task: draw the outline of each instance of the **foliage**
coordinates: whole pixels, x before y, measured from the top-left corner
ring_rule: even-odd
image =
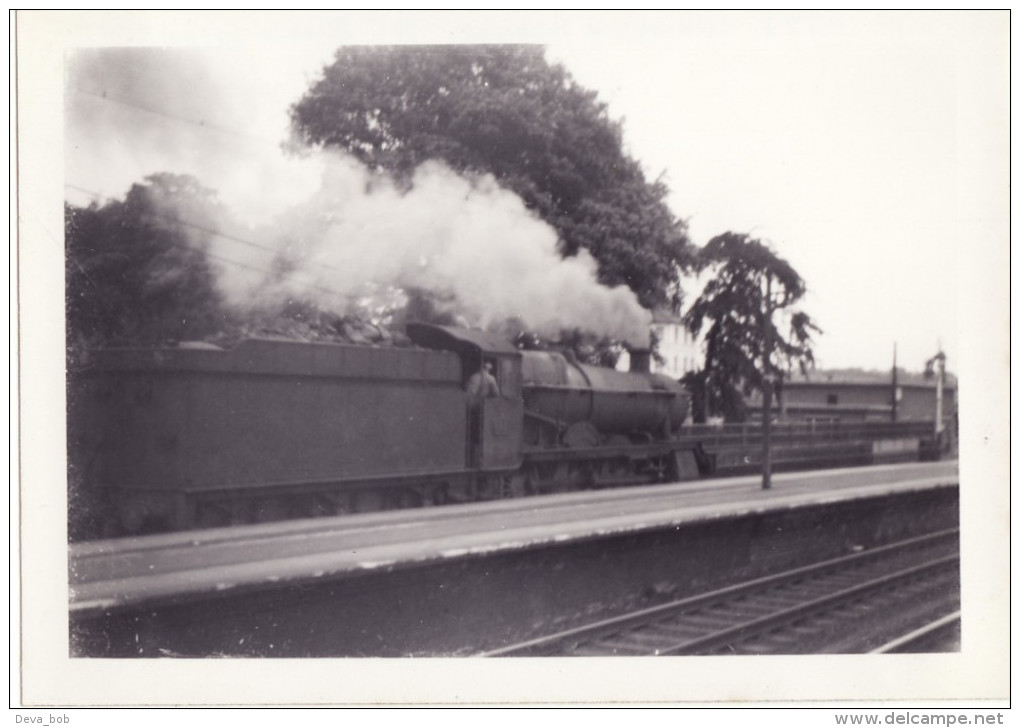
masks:
[[[460,173],[490,173],[559,233],[564,256],[587,248],[599,263],[602,284],[629,286],[648,309],[668,302],[679,305],[678,271],[691,263],[686,225],[674,217],[665,202],[668,190],[662,182],[647,183],[638,163],[623,153],[621,124],[612,121],[595,93],[581,88],[560,65],[549,65],[540,46],[408,46],[404,47],[348,47],[340,49],[322,77],[291,110],[297,139],[305,144],[346,150],[371,168],[385,170],[406,181],[418,164],[436,158]]]
[[[703,291],[684,317],[685,324],[697,336],[707,324],[705,366],[698,382],[709,412],[721,414],[728,421],[743,421],[746,417],[743,394],[763,389],[765,375],[780,379],[783,371],[795,365],[804,370],[813,362],[811,334],[822,332],[803,311],[787,310],[806,293],[806,285],[791,265],[762,242],[747,235],[728,232],[712,239],[698,254],[697,271],[712,275]],[[785,335],[777,323],[776,313],[781,313],[790,326]]]
[[[134,184],[123,201],[111,201],[101,206],[95,203],[86,208],[65,205],[66,293],[68,341],[70,346],[159,345],[169,340],[198,339],[220,328],[225,315],[207,254],[218,206],[214,194],[190,177],[159,173],[147,178],[144,184]]]

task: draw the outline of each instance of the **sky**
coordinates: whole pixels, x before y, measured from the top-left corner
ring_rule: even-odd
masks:
[[[220,192],[221,199],[250,220],[268,216],[314,193],[322,171],[318,161],[285,156],[288,106],[298,99],[341,43],[538,42],[584,86],[598,92],[613,119],[622,120],[625,146],[651,179],[662,178],[670,188],[669,204],[699,246],[723,231],[745,232],[766,241],[800,273],[809,290],[801,305],[824,330],[814,346],[818,366],[889,369],[896,348],[899,366],[916,372],[942,347],[952,371],[960,353],[961,296],[972,289],[972,259],[984,245],[1009,243],[989,238],[996,226],[974,188],[1004,194],[1009,178],[989,180],[979,162],[1007,138],[1008,86],[995,84],[1008,78],[1008,25],[991,13],[708,13],[541,15],[440,14],[423,16],[278,13],[271,18],[207,15],[201,27],[178,22],[171,31],[133,16],[120,35],[99,24],[83,30],[68,57],[65,102],[65,194],[79,205],[96,196],[121,197],[131,184],[157,171],[189,172]],[[983,187],[967,186],[977,174]]]

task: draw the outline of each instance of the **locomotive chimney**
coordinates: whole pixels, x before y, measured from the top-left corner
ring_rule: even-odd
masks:
[[[633,348],[629,350],[630,360],[630,372],[635,373],[649,373],[651,368],[651,350],[644,348]]]

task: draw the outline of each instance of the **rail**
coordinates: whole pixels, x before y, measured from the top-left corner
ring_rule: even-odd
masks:
[[[867,652],[860,646],[889,626],[875,623],[875,613],[886,619],[922,604],[926,609],[952,611],[954,596],[958,603],[958,529],[950,530],[831,560],[635,612],[491,651],[482,656],[619,655],[748,654],[793,654],[805,652]],[[949,607],[940,602],[916,598],[920,590],[930,589],[933,582],[939,585],[936,591],[950,601]],[[913,622],[908,630],[898,624],[890,628],[899,634],[916,630]],[[932,617],[926,612],[914,618],[928,624]],[[873,600],[888,600],[877,610]],[[957,589],[945,588],[955,581]]]
[[[909,633],[871,650],[871,654],[910,653],[944,651],[945,645],[958,645],[961,622],[961,611],[956,611],[933,621]]]

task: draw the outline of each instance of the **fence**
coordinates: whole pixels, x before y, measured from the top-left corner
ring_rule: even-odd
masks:
[[[908,421],[904,422],[811,422],[773,423],[771,430],[771,443],[776,446],[790,446],[863,442],[912,438],[924,439],[933,437],[934,423],[930,421]],[[735,447],[761,446],[762,428],[761,423],[743,423],[719,425],[689,425],[679,428],[678,437],[683,442],[693,444],[700,443],[707,451]]]

